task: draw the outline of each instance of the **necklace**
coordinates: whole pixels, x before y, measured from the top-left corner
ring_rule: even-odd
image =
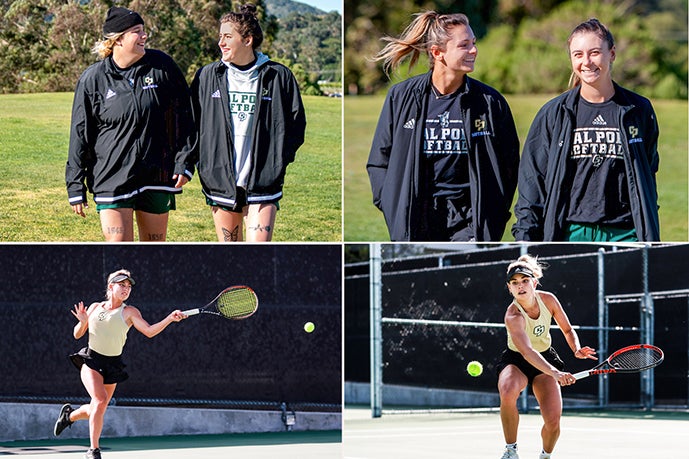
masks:
[[[431,86],[432,92],[435,97],[435,99],[438,99],[444,96],[444,94],[441,94],[432,83]]]

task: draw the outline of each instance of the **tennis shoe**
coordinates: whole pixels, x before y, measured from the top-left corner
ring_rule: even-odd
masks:
[[[70,415],[73,410],[70,404],[66,404],[62,406],[58,419],[55,424],[54,429],[54,435],[59,436],[67,427],[71,427],[73,423],[70,419]]]
[[[101,459],[101,452],[99,448],[95,448],[95,449],[90,448],[87,452],[85,456],[85,459]]]
[[[507,447],[506,449],[505,447],[505,451],[501,459],[519,459],[519,457],[516,449]]]

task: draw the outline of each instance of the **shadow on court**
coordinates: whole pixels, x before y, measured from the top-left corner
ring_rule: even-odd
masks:
[[[209,458],[244,457],[258,458],[319,459],[331,457],[341,457],[341,444],[342,436],[340,431],[315,431],[311,432],[293,432],[246,434],[156,437],[108,438],[100,440],[103,458],[130,458],[141,457],[144,450],[145,457],[157,459],[202,457]],[[61,459],[82,458],[88,446],[88,439],[78,441],[72,440],[63,441],[55,440],[8,442],[0,443],[0,456],[20,456],[24,459],[43,457],[47,455],[57,455]]]
[[[389,415],[376,419],[371,418],[369,409],[347,408],[344,413],[343,441],[344,459],[432,459],[436,458],[479,459],[499,459],[505,449],[499,413],[460,413]],[[553,459],[569,459],[614,458],[637,459],[676,458],[686,457],[686,434],[689,428],[689,413],[595,413],[565,412],[561,422],[561,435],[553,455]],[[542,421],[539,413],[521,415],[518,442],[520,459],[536,459],[541,451],[540,433]]]

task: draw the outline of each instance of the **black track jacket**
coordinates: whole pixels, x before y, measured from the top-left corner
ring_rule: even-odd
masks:
[[[394,85],[389,91],[378,122],[367,165],[375,205],[383,212],[392,241],[414,241],[424,236],[417,233],[420,205],[420,187],[425,186],[420,180],[420,157],[422,150],[428,96],[431,89],[431,71]],[[469,172],[475,241],[500,241],[510,216],[510,209],[516,187],[519,159],[519,142],[511,111],[504,97],[491,87],[466,76],[464,89],[460,96],[461,109],[469,148]]]
[[[303,144],[306,125],[306,117],[297,82],[290,70],[282,64],[268,61],[258,69],[260,74],[257,92],[257,103],[252,131],[252,169],[247,186],[247,199],[250,204],[275,201],[281,198],[287,164],[294,161],[297,149]],[[202,68],[197,73],[191,87],[194,112],[199,134],[199,142],[197,148],[199,176],[206,196],[220,204],[232,206],[236,201],[236,182],[233,155],[233,133],[229,108],[227,68],[220,60]]]
[[[512,229],[516,241],[563,241],[566,222],[568,195],[565,182],[567,163],[573,139],[573,133],[576,122],[576,109],[580,95],[580,88],[576,87],[551,100],[542,107],[532,123],[522,154],[519,173],[519,195],[515,208],[516,222]],[[638,239],[642,241],[660,241],[660,235],[656,175],[659,165],[657,146],[659,131],[656,116],[649,100],[614,83],[615,93],[612,100],[617,103],[620,123],[625,149],[624,156],[632,215]]]
[[[183,75],[171,57],[159,50],[147,49],[145,54],[135,65],[135,80],[133,86],[123,78],[110,57],[91,65],[79,78],[74,95],[69,150],[65,176],[70,205],[86,203],[86,189],[93,193],[95,203],[110,203],[128,199],[145,190],[181,193],[181,188],[174,188],[173,174],[184,174],[191,180],[194,170],[193,149],[196,139],[188,86]]]

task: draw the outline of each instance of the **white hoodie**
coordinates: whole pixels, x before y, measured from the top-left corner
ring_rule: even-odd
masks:
[[[259,68],[270,59],[265,55],[259,52],[255,63],[250,69],[241,70],[227,62],[222,61],[228,68],[227,76],[228,82],[229,105],[234,137],[234,161],[238,187],[246,187],[252,164],[251,159],[252,133],[250,129],[253,124],[253,120],[255,113],[257,93],[259,81]]]

